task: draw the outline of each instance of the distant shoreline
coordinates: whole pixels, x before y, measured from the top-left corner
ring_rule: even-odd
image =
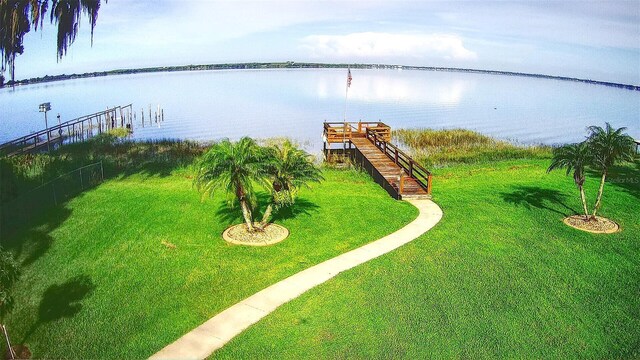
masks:
[[[345,68],[350,67],[356,69],[394,69],[475,73],[497,75],[515,76],[557,80],[578,82],[619,88],[636,91],[640,91],[640,86],[601,81],[560,76],[504,71],[457,68],[376,64],[336,64],[314,63],[299,63],[291,61],[287,62],[278,62],[260,63],[256,62],[246,63],[236,63],[189,65],[171,66],[113,70],[97,72],[90,72],[79,74],[65,74],[26,79],[14,81],[9,81],[1,87],[20,86],[57,81],[115,75],[122,75],[144,73],[190,71],[225,70],[264,69],[300,69],[309,68],[313,69],[328,68]]]

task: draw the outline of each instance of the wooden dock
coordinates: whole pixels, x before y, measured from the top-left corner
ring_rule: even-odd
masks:
[[[339,154],[348,156],[351,161],[364,169],[393,197],[397,199],[420,198],[431,198],[431,190],[432,176],[430,172],[416,162],[409,156],[395,145],[390,142],[391,136],[391,128],[385,124],[380,122],[330,123],[325,122],[323,138],[324,142],[324,153],[327,158]],[[340,148],[332,150],[332,144],[339,144]]]
[[[125,128],[132,131],[132,104],[122,106],[118,106],[99,112],[63,122],[40,131],[0,144],[0,153],[9,156],[39,151],[54,148],[63,143],[83,141],[97,134],[109,131],[116,128]]]

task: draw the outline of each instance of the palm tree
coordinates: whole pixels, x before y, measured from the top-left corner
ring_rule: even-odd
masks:
[[[293,205],[298,188],[302,186],[308,186],[308,182],[319,182],[323,179],[320,169],[314,165],[310,155],[293,145],[289,140],[285,140],[281,145],[274,145],[269,148],[268,164],[267,169],[270,181],[269,188],[271,192],[271,202],[267,207],[260,225],[262,227],[266,226],[274,208]]]
[[[266,183],[266,174],[264,164],[265,155],[264,149],[259,146],[251,138],[245,137],[234,143],[226,139],[212,146],[198,163],[198,171],[194,183],[203,196],[212,195],[214,190],[223,189],[227,195],[229,205],[233,205],[235,201],[239,202],[247,229],[251,232],[255,231],[252,212],[256,205],[256,198],[254,190],[254,183]]]
[[[604,128],[597,126],[590,126],[588,129],[590,133],[587,140],[593,152],[593,159],[592,166],[601,172],[602,175],[597,197],[592,216],[595,217],[600,206],[604,185],[609,168],[619,161],[632,161],[635,153],[634,149],[635,143],[632,137],[623,133],[627,129],[624,127],[614,130],[607,121]]]
[[[573,170],[573,179],[579,190],[586,220],[589,216],[583,185],[585,181],[585,167],[590,163],[592,158],[591,153],[591,149],[586,141],[580,143],[568,144],[553,150],[553,156],[552,161],[547,171],[547,173],[560,168],[566,168],[566,175],[569,175]]]

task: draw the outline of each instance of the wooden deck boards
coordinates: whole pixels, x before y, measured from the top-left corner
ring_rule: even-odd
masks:
[[[400,185],[399,177],[402,173],[404,176],[403,190],[400,195],[405,198],[430,197],[426,190],[419,185],[416,181],[408,177],[405,171],[386,155],[381,151],[370,141],[366,138],[352,137],[351,141],[363,155],[391,185],[399,189]]]

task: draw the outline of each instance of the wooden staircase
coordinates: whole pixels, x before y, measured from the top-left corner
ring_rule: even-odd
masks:
[[[331,144],[338,143],[343,147],[342,154],[349,154],[350,158],[369,172],[380,185],[388,191],[390,195],[398,199],[412,199],[431,198],[431,184],[432,178],[431,173],[420,165],[395,145],[390,143],[391,135],[391,128],[382,122],[334,123],[325,122],[323,135],[325,155],[329,154],[333,151],[340,152],[340,149],[331,149]]]
[[[370,140],[365,137],[361,138],[354,137],[351,141],[361,153],[372,165],[388,183],[398,191],[401,199],[431,198],[431,196],[427,191],[427,189],[423,188],[417,180],[408,176],[407,172],[379,149]]]

